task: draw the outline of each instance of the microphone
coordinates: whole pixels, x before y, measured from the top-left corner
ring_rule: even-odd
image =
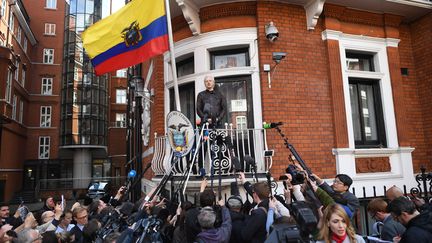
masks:
[[[249,165],[254,168],[255,168],[256,164],[255,163],[254,157],[253,159],[250,155],[245,155],[244,158],[245,163]]]
[[[137,174],[135,170],[130,170],[127,177],[128,180],[133,180],[136,175]]]
[[[278,122],[276,123],[269,123],[263,124],[263,128],[265,129],[269,129],[277,127],[283,125],[283,122]]]

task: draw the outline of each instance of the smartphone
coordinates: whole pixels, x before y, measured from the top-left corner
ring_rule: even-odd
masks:
[[[25,206],[20,206],[18,209],[20,213],[20,218],[21,216],[22,221],[26,221],[25,220],[29,212],[28,208]]]
[[[61,196],[61,208],[63,212],[64,210],[65,202],[63,193]]]

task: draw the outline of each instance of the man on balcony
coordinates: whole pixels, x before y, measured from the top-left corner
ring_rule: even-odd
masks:
[[[208,122],[211,127],[219,127],[222,125],[221,122],[224,117],[226,113],[226,102],[225,98],[221,92],[215,86],[215,81],[213,76],[208,75],[204,77],[204,82],[206,90],[200,92],[197,97],[197,113],[201,120],[201,124]]]

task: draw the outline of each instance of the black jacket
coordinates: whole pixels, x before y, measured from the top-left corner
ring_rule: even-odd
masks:
[[[360,205],[359,200],[354,194],[348,191],[341,193],[335,192],[331,186],[330,186],[325,182],[318,186],[321,188],[329,194],[333,199],[335,196],[335,194],[339,194],[342,198],[342,199],[346,201],[346,203],[342,203],[350,208],[351,212],[353,212],[353,215],[355,215],[355,212],[359,209]]]
[[[406,230],[402,237],[400,243],[430,243],[432,240],[432,212],[425,211],[410,220],[406,226]]]
[[[203,124],[206,119],[212,118],[212,120],[216,119],[216,123],[220,122],[224,117],[226,113],[226,102],[225,97],[216,89],[212,91],[205,90],[199,93],[197,97],[197,114],[201,119]]]
[[[241,232],[244,225],[244,218],[245,218],[243,214],[238,212],[232,211],[230,211],[231,218],[232,224],[231,235],[230,239],[230,243],[239,243],[243,242],[241,236]]]
[[[241,231],[241,236],[244,242],[257,243],[261,243],[265,241],[267,236],[266,226],[267,216],[267,209],[265,209],[264,202],[261,202],[256,209],[252,210],[251,214],[244,222],[243,227]],[[268,206],[268,201],[267,204]]]

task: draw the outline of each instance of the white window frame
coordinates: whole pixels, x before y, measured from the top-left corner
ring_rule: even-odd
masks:
[[[8,71],[6,83],[5,92],[5,98],[8,103],[12,102],[11,101],[11,97],[12,85],[13,75],[11,70],[9,68]]]
[[[50,9],[57,9],[57,0],[46,0],[46,3],[45,8]]]
[[[236,116],[236,128],[239,129],[247,129],[247,117],[243,115],[241,116]]]
[[[27,52],[28,42],[26,36],[24,36],[23,45],[23,49],[26,54]]]
[[[122,89],[118,88],[120,89],[116,89],[116,104],[126,104],[127,102],[127,91],[126,89]],[[124,91],[124,95],[123,93]]]
[[[19,81],[19,74],[20,68],[20,64],[17,60],[15,63],[16,67],[16,69],[14,73],[14,79],[17,81]]]
[[[18,24],[17,29],[17,33],[16,35],[17,41],[20,45],[21,44],[22,38],[22,30],[20,26]]]
[[[52,108],[51,106],[41,106],[40,109],[40,127],[51,127]]]
[[[52,95],[52,92],[53,78],[42,78],[41,85],[41,94],[44,95]]]
[[[21,86],[24,87],[25,87],[25,85],[26,79],[25,81],[26,77],[26,71],[23,66],[22,70],[21,81]]]
[[[16,120],[17,102],[17,96],[15,95],[13,95],[12,104],[12,112],[11,119]]]
[[[46,64],[54,64],[54,49],[48,48],[44,48],[43,51],[43,63]]]
[[[125,128],[126,126],[126,113],[116,113],[115,127],[120,128]]]
[[[370,188],[374,186],[378,187],[375,180],[379,180],[379,186],[384,185],[390,186],[395,184],[395,178],[399,179],[397,185],[401,187],[403,185],[414,186],[412,155],[413,148],[407,147],[399,147],[397,135],[396,119],[395,118],[393,97],[387,52],[387,48],[397,48],[400,40],[392,38],[380,38],[356,35],[346,34],[339,31],[329,30],[322,31],[322,40],[339,40],[339,45],[340,59],[342,75],[348,136],[349,148],[334,148],[333,153],[336,157],[336,165],[337,173],[347,174],[353,178],[354,182],[353,186],[364,186],[368,190],[366,194],[370,193],[371,197],[373,192]],[[349,88],[349,78],[361,78],[379,80],[387,144],[387,148],[372,148],[356,149],[354,136]],[[375,72],[352,70],[348,70],[346,59],[346,52],[352,50],[374,54],[374,61]],[[355,158],[375,158],[378,157],[389,157],[391,171],[380,173],[356,173]]]
[[[12,12],[13,11],[10,11],[9,22],[10,26],[9,24],[9,28],[12,34],[13,32],[14,34],[14,16]]]
[[[19,112],[19,123],[21,123],[22,125],[23,121],[23,117],[24,111],[23,113],[24,107],[24,103],[21,99],[20,101]]]
[[[39,141],[38,154],[38,158],[41,159],[49,159],[50,155],[50,137],[48,136],[39,136]]]
[[[47,35],[55,35],[56,33],[56,24],[52,23],[45,23],[45,30],[44,34]]]
[[[119,69],[121,70],[117,70],[116,73],[116,77],[126,78],[127,76],[127,69]]]

